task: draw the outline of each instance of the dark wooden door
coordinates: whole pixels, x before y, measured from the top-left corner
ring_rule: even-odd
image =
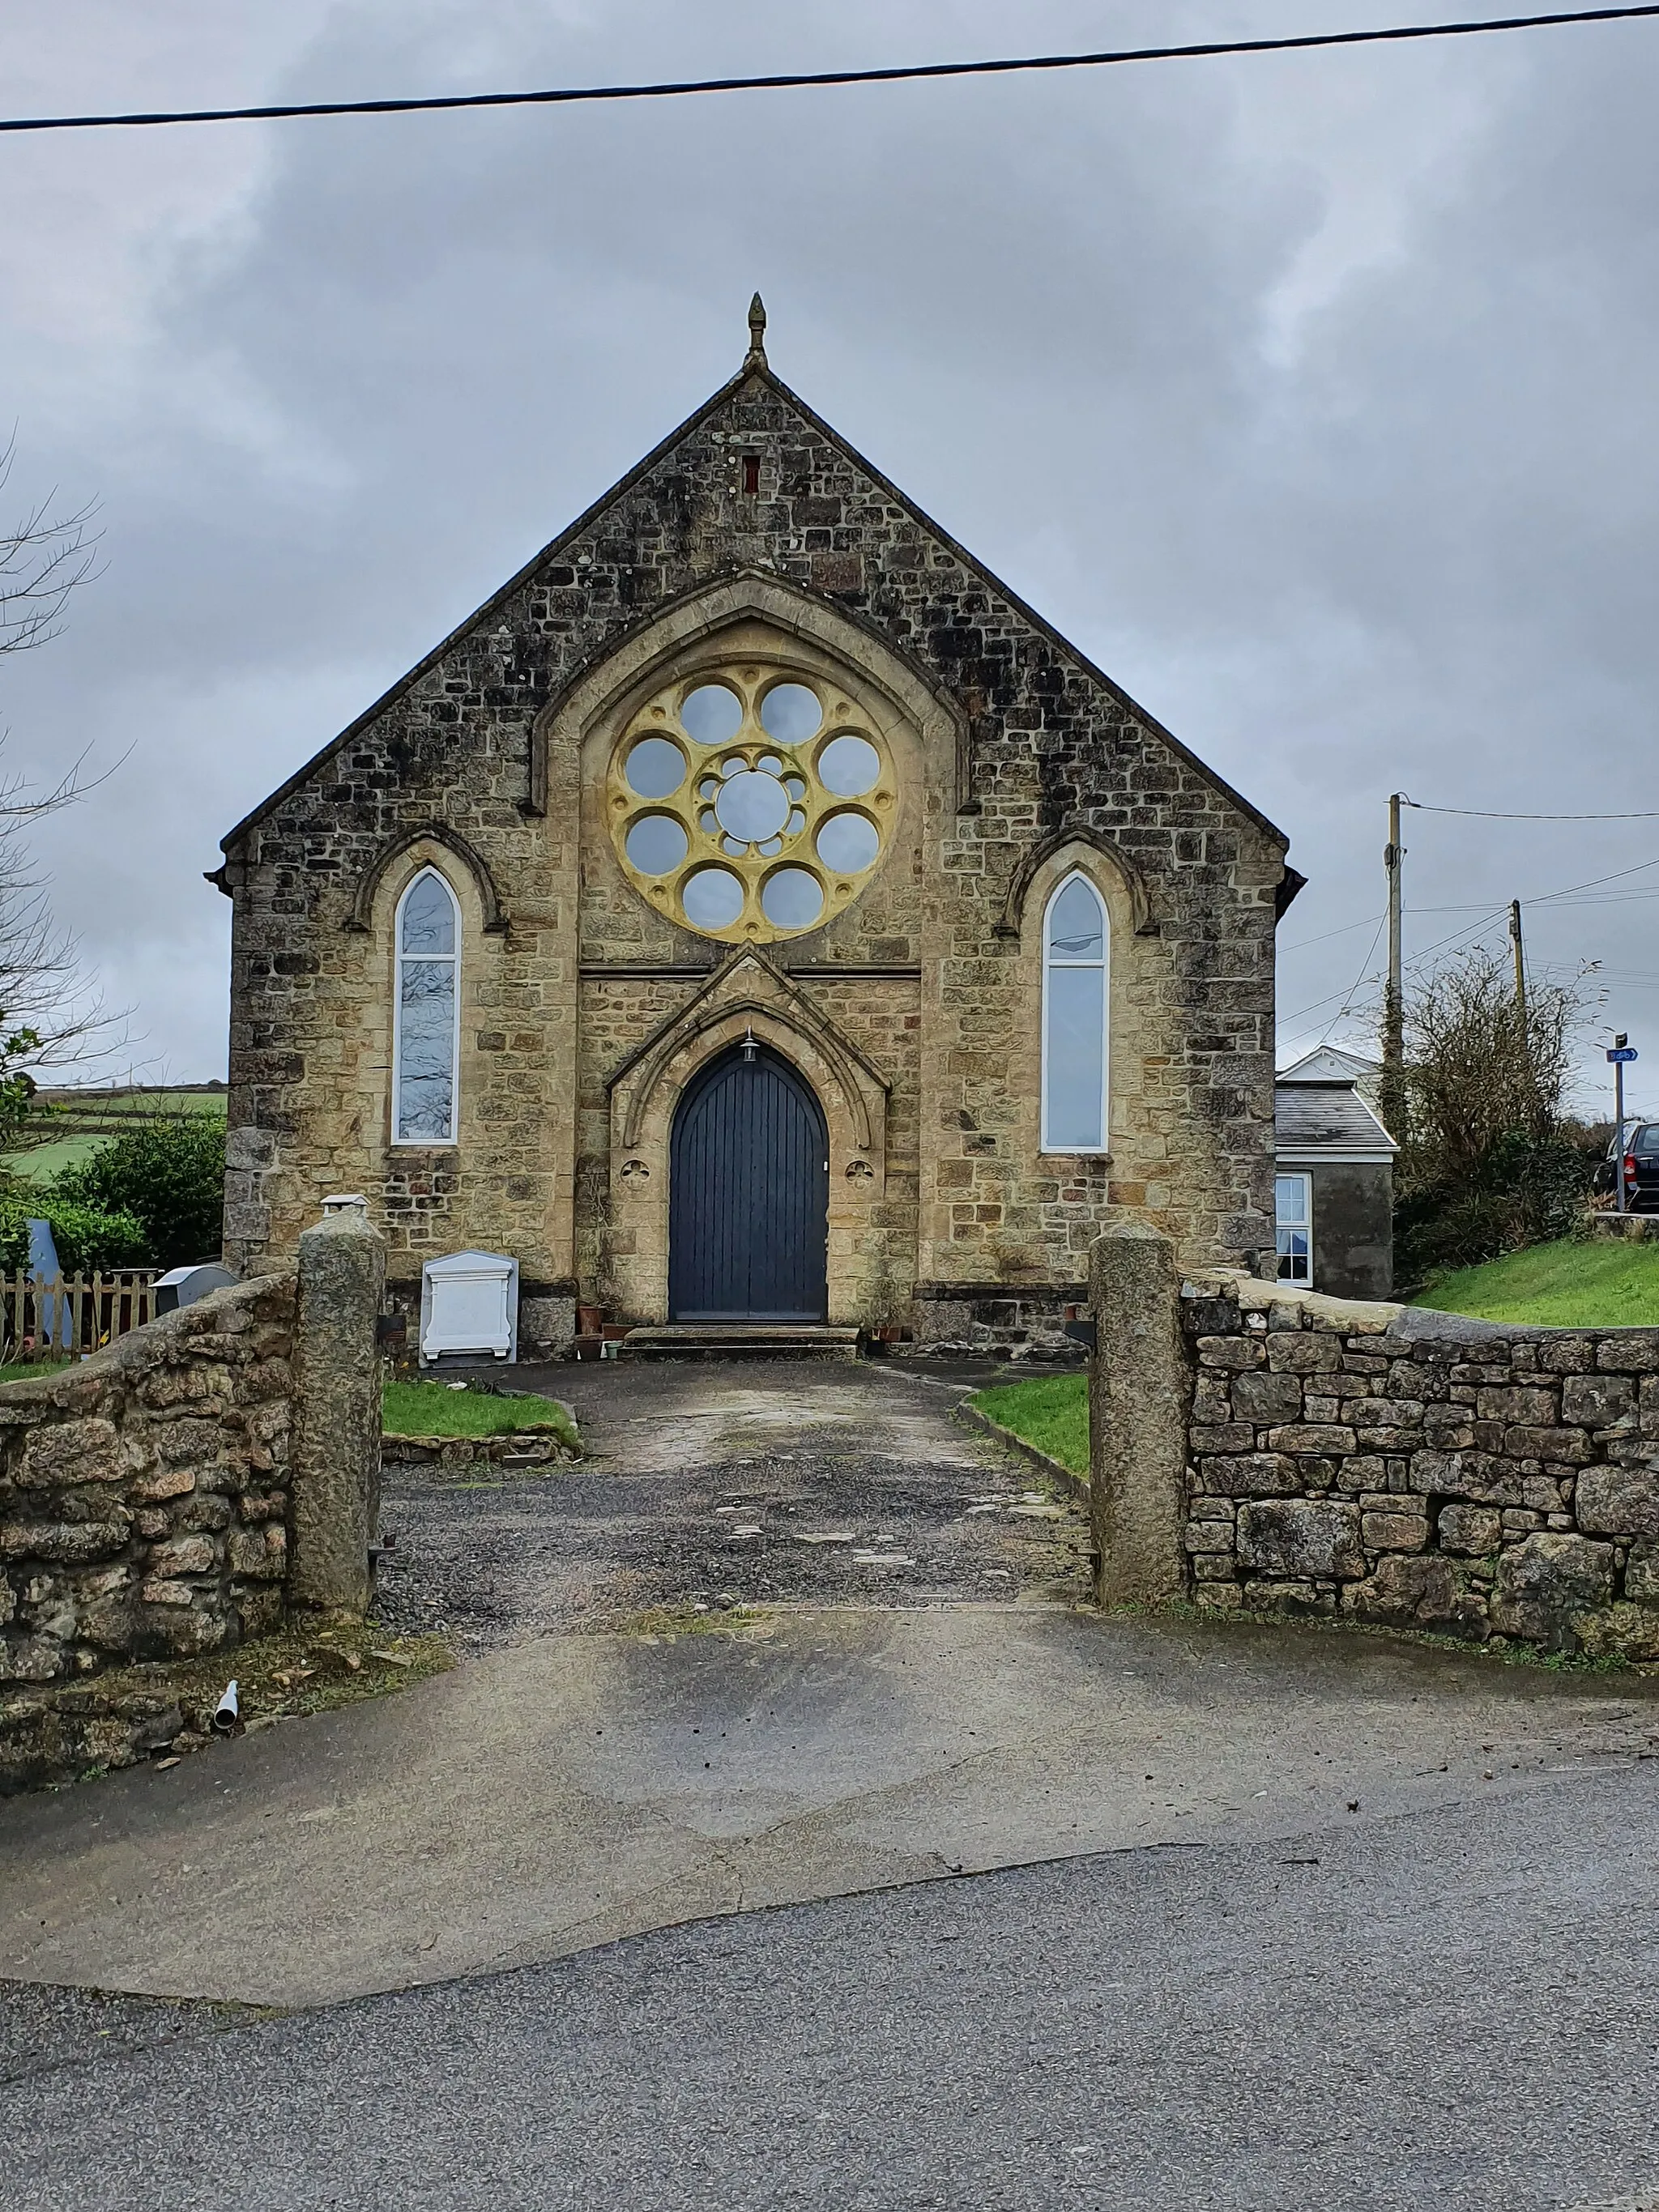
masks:
[[[676,1115],[672,1141],[670,1206],[670,1313],[676,1322],[822,1322],[826,1312],[828,1152],[823,1115],[808,1084],[779,1056],[761,1047],[749,1061],[738,1048],[713,1062],[690,1085]]]

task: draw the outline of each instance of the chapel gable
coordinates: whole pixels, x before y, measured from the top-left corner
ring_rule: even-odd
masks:
[[[793,1299],[825,1322],[923,1339],[989,1328],[1040,1340],[1080,1289],[1088,1242],[1114,1219],[1153,1222],[1195,1257],[1272,1249],[1272,931],[1294,878],[1280,834],[900,493],[772,373],[758,323],[740,374],[228,837],[218,880],[234,899],[230,1241],[246,1265],[288,1248],[325,1187],[362,1188],[391,1243],[393,1280],[416,1286],[425,1257],[464,1247],[510,1251],[551,1342],[582,1300],[644,1325],[671,1317],[676,1252],[739,1202],[751,1249],[698,1297]],[[769,1174],[778,1218],[811,1249],[764,1275]],[[776,1156],[757,1182],[738,1159],[769,1114]]]

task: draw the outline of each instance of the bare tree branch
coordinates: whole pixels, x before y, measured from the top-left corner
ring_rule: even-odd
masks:
[[[0,529],[0,655],[36,648],[60,633],[64,609],[73,590],[96,574],[100,534],[90,526],[95,508],[91,503],[70,513],[54,513],[51,499],[27,511],[10,529]],[[15,441],[9,441],[0,454],[0,490],[9,480],[15,457]]]
[[[72,805],[115,771],[88,779],[84,751],[52,786],[37,790],[21,775],[0,773],[0,1052],[9,1069],[60,1067],[102,1058],[125,1047],[126,1037],[112,1036],[124,1018],[110,1014],[83,966],[76,937],[53,919],[46,880],[37,873],[23,834],[28,826]],[[0,656],[35,649],[59,634],[70,595],[97,573],[99,533],[91,528],[92,506],[62,513],[51,498],[30,508],[9,530],[0,526]],[[0,449],[0,492],[9,480],[15,459],[15,441]]]

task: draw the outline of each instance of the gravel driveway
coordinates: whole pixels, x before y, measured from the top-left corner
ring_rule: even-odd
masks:
[[[951,1418],[959,1400],[1005,1371],[989,1364],[921,1374],[895,1365],[793,1362],[570,1365],[517,1371],[514,1381],[574,1403],[590,1456],[580,1465],[458,1483],[427,1469],[387,1468],[382,1526],[398,1535],[398,1563],[384,1571],[379,1611],[392,1627],[448,1633],[462,1650],[490,1650],[547,1632],[615,1630],[653,1615],[754,1606],[915,1607],[952,1601],[1084,1600],[1088,1595],[1087,1518],[1070,1493],[1057,1496],[1029,1466]]]

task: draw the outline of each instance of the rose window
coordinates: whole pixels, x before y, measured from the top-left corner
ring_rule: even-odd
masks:
[[[634,715],[612,760],[607,795],[613,841],[628,876],[653,907],[703,935],[733,941],[777,939],[817,927],[855,898],[881,854],[891,829],[896,791],[890,757],[872,721],[830,685],[752,665],[681,680]]]

